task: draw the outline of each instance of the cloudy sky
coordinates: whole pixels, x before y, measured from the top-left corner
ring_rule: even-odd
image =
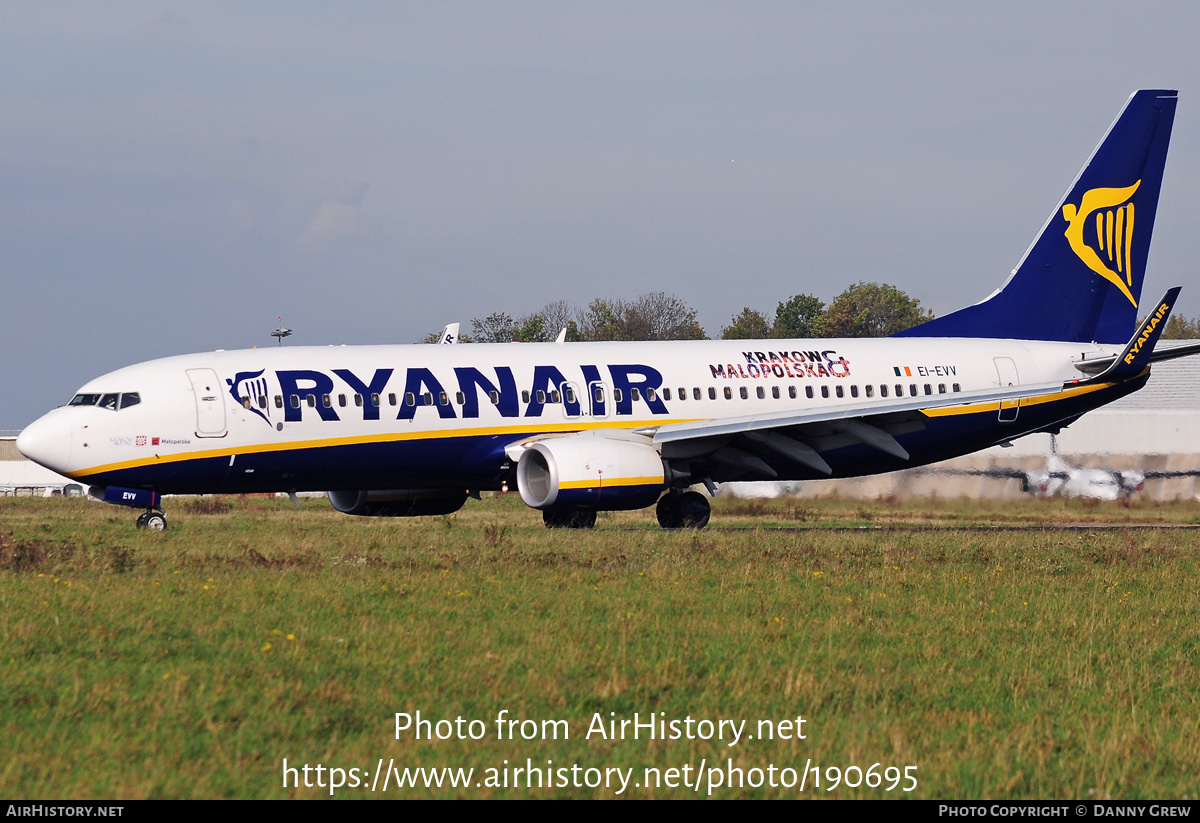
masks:
[[[1128,95],[1138,87],[1178,88],[1181,96],[1145,291],[1183,284],[1182,312],[1200,314],[1200,278],[1189,258],[1200,201],[1200,6],[1193,3],[707,3],[111,2],[0,3],[0,247],[4,308],[0,325],[0,429],[19,429],[99,373],[165,354],[267,345],[280,314],[297,344],[413,342],[446,324],[501,310],[517,315],[554,301],[670,291],[694,306],[711,336],[746,305],[765,311],[798,291],[828,299],[858,280],[890,281],[939,313],[979,300],[1004,280]]]

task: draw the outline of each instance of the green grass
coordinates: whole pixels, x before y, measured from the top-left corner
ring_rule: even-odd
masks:
[[[0,791],[8,798],[322,797],[328,789],[282,788],[282,762],[361,769],[368,784],[381,757],[397,766],[502,767],[524,765],[634,769],[626,797],[691,797],[692,789],[635,787],[645,767],[782,767],[916,766],[920,798],[1151,798],[1197,796],[1200,770],[1200,634],[1195,626],[1200,531],[1013,531],[976,529],[979,524],[1102,523],[1192,524],[1197,513],[1190,503],[1128,505],[1075,501],[718,501],[710,531],[665,533],[644,512],[602,515],[594,532],[549,531],[516,499],[476,500],[451,517],[408,520],[348,518],[316,500],[297,512],[286,501],[221,499],[169,502],[169,532],[135,533],[130,511],[82,501],[0,500]],[[745,719],[752,734],[759,720],[805,719],[806,740],[745,741],[583,739],[591,719],[665,712],[665,719]],[[471,787],[456,789],[341,789],[339,797],[612,796],[609,789]],[[420,711],[424,718],[483,720],[484,739],[419,740],[395,733],[394,713]],[[568,721],[569,740],[498,740],[494,720],[506,708],[513,719]],[[830,793],[809,780],[803,796],[886,797],[902,792],[842,785]],[[796,797],[798,788],[718,788],[713,796]],[[903,529],[839,531],[839,527],[901,525]]]

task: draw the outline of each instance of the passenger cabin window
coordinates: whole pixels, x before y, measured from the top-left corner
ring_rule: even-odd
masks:
[[[372,406],[376,407],[380,407],[380,395],[377,393],[372,393],[371,398]]]
[[[960,384],[955,382],[952,386],[952,390],[956,393],[960,391]]]
[[[637,401],[641,399],[640,394],[640,390],[637,388],[631,388],[630,392],[632,401]]]
[[[888,397],[888,385],[880,385],[880,397],[884,398]]]
[[[465,396],[463,392],[459,391],[460,392],[456,392],[456,403],[461,406],[465,404]]]
[[[710,400],[715,400],[717,396],[715,387],[709,387],[708,391],[708,395]]]
[[[423,395],[423,402],[425,406],[434,406],[434,398],[432,392],[425,392]]]
[[[389,393],[388,396],[389,405],[393,406],[393,407],[397,405],[397,395],[394,393]]]
[[[748,399],[748,392],[747,387],[743,386],[739,388],[739,392],[740,398],[744,400]]]
[[[813,386],[806,386],[805,389],[806,398],[813,399],[814,395]]]
[[[931,384],[924,384],[924,394],[929,395],[933,394]]]
[[[258,397],[258,404],[260,409],[267,409],[268,403],[267,396],[263,395]]]
[[[622,390],[618,388],[613,388],[613,394],[614,402],[618,403],[622,402],[623,398],[623,394]]]
[[[499,394],[496,390],[489,391],[489,400],[493,405],[497,405],[499,401]]]
[[[325,408],[329,408],[332,406],[331,397],[329,394],[322,394],[322,404]]]
[[[346,396],[343,392],[338,395],[338,403],[339,407],[344,407],[347,405]]]
[[[528,404],[530,401],[530,394],[529,390],[523,390],[521,395],[523,403]]]
[[[772,386],[772,399],[780,399],[780,388],[777,386]]]
[[[306,395],[307,405],[311,408],[316,408],[316,396],[312,394]],[[328,397],[326,394],[326,400]]]
[[[655,402],[657,397],[655,388],[647,388],[646,393],[646,397],[649,402]]]
[[[859,395],[859,391],[857,385],[852,385],[850,389],[850,394],[852,398],[857,398]]]
[[[557,404],[561,402],[561,395],[559,390],[552,390],[549,394],[550,402],[554,404]]]
[[[724,396],[726,400],[732,400],[732,391],[731,387],[726,386],[724,389]]]
[[[404,405],[409,406],[416,406],[415,398],[415,394],[412,392],[406,392],[404,396]]]
[[[693,399],[698,401],[702,399],[701,390],[699,387],[693,387]]]
[[[539,404],[544,404],[546,401],[546,393],[542,390],[538,390],[536,393],[536,399]]]
[[[895,397],[903,397],[903,386],[900,384],[895,384]]]
[[[759,385],[756,389],[756,393],[757,399],[765,399],[765,388]]]
[[[841,385],[837,385],[835,388],[835,393],[838,398],[844,398],[844,387]]]
[[[566,403],[570,404],[574,404],[577,402],[575,392],[572,387],[567,387],[565,390]]]
[[[244,409],[248,410],[251,409],[251,400],[249,396],[243,396],[241,399],[241,403]]]
[[[789,386],[788,389],[789,399],[796,399],[797,395],[797,390],[795,386]]]
[[[826,385],[822,385],[820,388],[822,398],[827,398],[830,396],[829,391],[829,387]]]
[[[299,395],[294,394],[289,396],[290,400],[289,399],[290,404],[293,409],[299,409],[301,405]]]
[[[874,394],[874,386],[869,384],[865,386],[865,396],[868,398],[872,398]]]
[[[277,409],[283,408],[283,399],[282,395],[276,395],[274,398],[274,404]]]

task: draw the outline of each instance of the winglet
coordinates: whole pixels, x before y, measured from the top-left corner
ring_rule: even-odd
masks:
[[[1094,381],[1107,381],[1131,378],[1141,373],[1149,364],[1155,347],[1167,323],[1168,317],[1182,288],[1177,286],[1168,290],[1161,300],[1156,303],[1154,309],[1140,325],[1131,340],[1109,368],[1092,380]]]

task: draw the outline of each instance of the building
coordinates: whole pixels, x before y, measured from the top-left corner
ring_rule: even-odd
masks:
[[[0,435],[0,497],[9,496],[82,496],[87,494],[87,486],[55,473],[30,461],[20,454],[16,447],[16,434]]]

